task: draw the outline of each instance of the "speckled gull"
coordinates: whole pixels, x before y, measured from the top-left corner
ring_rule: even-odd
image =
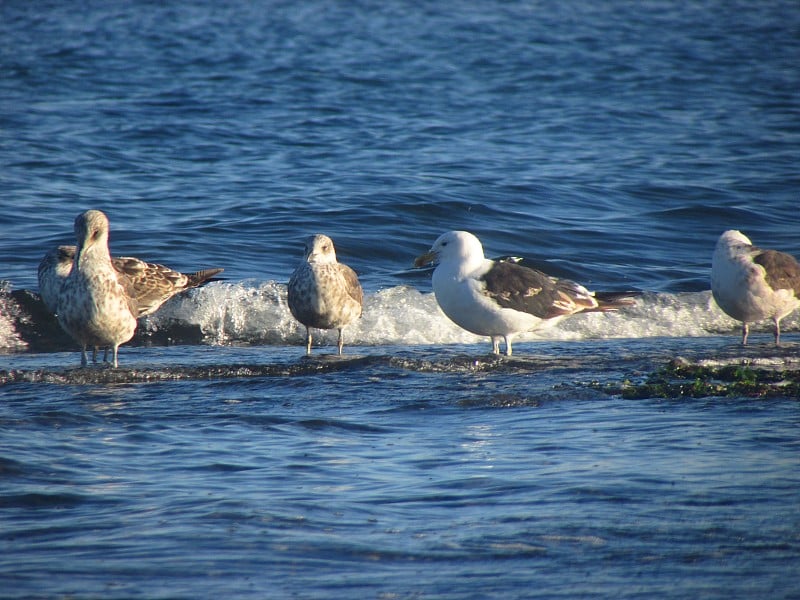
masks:
[[[311,328],[324,329],[338,329],[338,352],[341,356],[343,349],[343,328],[362,315],[363,292],[356,274],[349,266],[337,262],[333,241],[327,235],[317,234],[306,239],[304,259],[294,272],[288,284],[288,303],[292,316],[306,327],[306,354],[310,355],[312,341]]]
[[[81,345],[81,366],[87,366],[86,347],[91,346],[99,347],[108,346],[112,348],[113,367],[118,367],[118,349],[121,344],[130,340],[136,330],[138,309],[131,284],[114,269],[108,248],[109,223],[105,214],[97,210],[88,210],[75,218],[75,232],[77,240],[77,248],[72,269],[61,285],[56,304],[56,314],[63,329]]]
[[[713,297],[720,308],[731,317],[742,322],[742,344],[747,345],[750,323],[768,319],[773,320],[775,344],[780,344],[780,320],[800,307],[800,265],[792,255],[774,250],[766,250],[755,247],[747,236],[736,230],[728,230],[721,235],[717,242],[712,260],[711,284]]]
[[[146,262],[134,257],[111,257],[112,264],[118,273],[129,281],[137,301],[138,317],[150,315],[160,308],[164,302],[183,291],[203,285],[225,269],[219,268],[206,269],[191,273],[180,273],[160,264]],[[39,290],[43,301],[51,312],[55,312],[57,298],[61,285],[72,269],[76,249],[75,246],[61,245],[48,252],[39,264],[38,273]]]
[[[633,304],[634,300],[625,297],[603,300],[578,283],[565,279],[559,279],[511,261],[495,261],[485,258],[482,245],[477,237],[466,231],[450,231],[440,236],[429,250],[415,259],[416,268],[435,263],[432,281],[436,300],[443,312],[460,327],[477,335],[491,337],[493,354],[500,354],[500,339],[504,339],[507,356],[512,354],[512,338],[517,334],[552,325],[566,317],[579,312],[592,311],[609,311]]]

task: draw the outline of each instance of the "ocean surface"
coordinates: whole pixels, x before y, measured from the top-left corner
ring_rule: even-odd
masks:
[[[721,231],[739,228],[758,245],[800,255],[800,5],[795,1],[400,1],[0,2],[0,598],[445,598],[800,598],[800,405],[797,398],[710,397],[625,399],[603,387],[640,382],[678,356],[695,363],[799,368],[800,317],[785,318],[780,348],[762,322],[743,349],[738,324],[718,310],[709,291],[710,254]],[[222,266],[223,279],[175,298],[141,322],[135,339],[120,348],[120,369],[81,368],[78,347],[28,313],[19,296],[37,292],[36,265],[53,245],[74,242],[72,220],[88,207],[104,210],[111,221],[110,251],[187,271]],[[438,311],[427,271],[411,266],[441,233],[454,228],[474,232],[490,257],[516,256],[553,275],[572,278],[595,290],[641,292],[635,306],[617,313],[577,315],[546,331],[520,336],[512,358],[490,356],[490,342],[459,329]],[[335,331],[319,336],[311,358],[304,357],[303,329],[287,312],[286,283],[302,256],[304,236],[319,232],[333,237],[339,259],[356,269],[365,291],[364,317],[346,331],[345,356],[335,357]]]

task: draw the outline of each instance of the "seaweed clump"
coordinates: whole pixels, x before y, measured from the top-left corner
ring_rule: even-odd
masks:
[[[620,384],[612,383],[603,385],[602,391],[628,399],[665,398],[741,397],[754,398],[800,398],[800,370],[757,368],[746,365],[707,366],[688,362],[680,357],[672,360],[666,365],[648,375],[644,382],[636,384],[626,380]]]

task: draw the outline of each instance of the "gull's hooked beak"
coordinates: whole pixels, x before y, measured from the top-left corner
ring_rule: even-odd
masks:
[[[438,260],[438,253],[432,250],[429,250],[416,258],[414,262],[414,268],[421,268],[434,263]]]

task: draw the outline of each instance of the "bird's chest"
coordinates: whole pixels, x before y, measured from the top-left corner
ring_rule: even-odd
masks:
[[[435,274],[433,280],[433,287],[437,302],[445,314],[458,324],[468,330],[481,333],[494,322],[502,319],[501,308],[485,293],[485,285],[478,279],[450,274]]]
[[[318,304],[324,304],[330,302],[331,298],[340,295],[341,291],[341,283],[336,275],[335,270],[330,268],[326,265],[308,266],[297,280],[297,288],[310,302]]]
[[[67,278],[63,285],[57,310],[59,318],[69,330],[82,330],[84,337],[97,338],[119,337],[136,328],[136,321],[130,312],[126,297],[116,278],[105,275],[78,274]]]

